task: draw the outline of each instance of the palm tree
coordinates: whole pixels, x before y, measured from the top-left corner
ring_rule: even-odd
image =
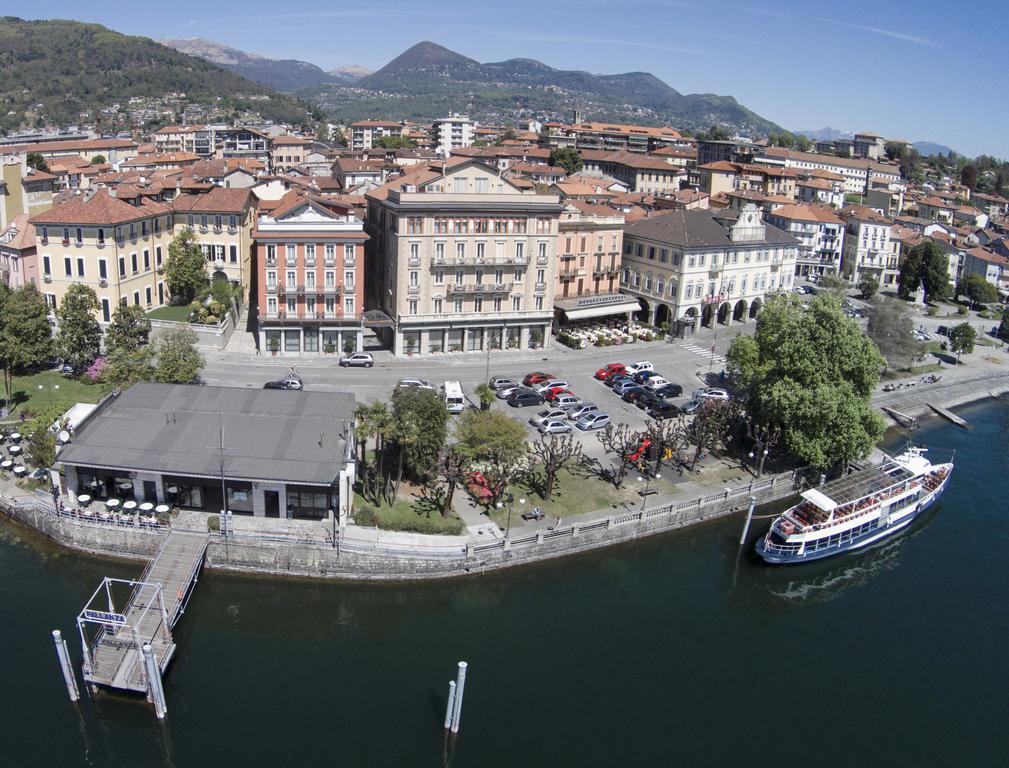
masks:
[[[480,383],[475,389],[475,393],[479,399],[481,408],[484,411],[488,410],[496,397],[495,391],[486,383]]]

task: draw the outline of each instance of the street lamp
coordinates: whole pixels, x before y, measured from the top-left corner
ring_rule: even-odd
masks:
[[[642,499],[640,510],[643,511],[645,506],[646,500],[649,495],[656,492],[650,489],[650,481],[652,476],[646,472],[643,476],[638,476],[638,481],[645,481],[645,489],[638,492]],[[657,473],[653,476],[657,479],[661,479],[661,474]]]
[[[37,388],[41,391],[47,388],[49,395],[49,405],[52,406],[53,404],[53,390],[59,390],[59,384],[54,384],[47,387],[43,384],[39,384]]]

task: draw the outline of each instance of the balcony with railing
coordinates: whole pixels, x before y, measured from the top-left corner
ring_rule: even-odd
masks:
[[[499,293],[510,292],[515,284],[511,282],[505,283],[464,283],[452,284],[447,287],[447,294],[482,293]]]

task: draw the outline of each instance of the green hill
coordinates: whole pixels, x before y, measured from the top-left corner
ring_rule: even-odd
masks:
[[[86,111],[96,118],[100,110],[117,103],[126,106],[131,97],[160,97],[167,93],[185,93],[188,103],[213,104],[231,111],[254,111],[271,120],[289,122],[310,121],[310,106],[292,97],[283,95],[202,59],[182,54],[144,37],[127,36],[98,25],[65,20],[26,21],[15,17],[0,18],[0,128],[14,129],[33,118],[63,125],[81,122],[80,113]]]

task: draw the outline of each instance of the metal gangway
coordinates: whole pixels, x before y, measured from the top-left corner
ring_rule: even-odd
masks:
[[[76,619],[84,653],[83,676],[89,685],[147,694],[150,699],[160,688],[160,679],[152,681],[145,664],[144,647],[150,646],[158,673],[164,673],[175,651],[171,630],[183,613],[196,584],[209,541],[209,534],[171,530],[138,580],[104,579]]]

